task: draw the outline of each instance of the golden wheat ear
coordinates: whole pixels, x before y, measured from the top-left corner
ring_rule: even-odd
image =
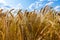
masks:
[[[11,9],[9,12],[9,14],[10,14],[12,18],[14,18],[13,14],[10,12],[14,10],[15,9]]]
[[[2,13],[3,9],[0,9],[0,15]]]

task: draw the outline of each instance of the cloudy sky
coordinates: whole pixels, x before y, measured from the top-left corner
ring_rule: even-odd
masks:
[[[54,9],[59,11],[60,9],[60,1],[58,0],[0,0],[0,8],[6,9],[4,8],[8,9],[13,8],[17,9],[21,9],[25,10],[26,9],[30,10],[37,9],[38,10],[47,5],[52,6]]]

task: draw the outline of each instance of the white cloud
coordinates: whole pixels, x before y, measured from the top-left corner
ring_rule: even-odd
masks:
[[[0,8],[4,9],[8,9],[12,7],[11,5],[5,5],[4,3],[4,5],[0,7]]]
[[[59,1],[57,0],[47,0],[50,1]]]
[[[46,3],[45,7],[47,5],[51,5],[55,2],[48,2],[50,3]]]
[[[15,5],[10,4],[6,1],[4,0],[0,0],[0,8],[5,9],[10,9],[15,8],[13,9],[17,9],[21,8],[19,9],[23,8],[23,7],[20,2],[19,4],[18,4],[14,6]]]
[[[5,1],[4,0],[0,0],[0,3],[5,3]]]
[[[40,1],[59,1],[57,0],[37,0]]]
[[[11,9],[23,9],[24,8],[20,2],[19,4],[18,4],[15,6],[11,6]]]
[[[32,3],[29,7],[29,9],[33,9],[31,8],[36,4]]]
[[[37,0],[40,1],[59,1],[57,0]]]
[[[41,2],[37,2],[37,1],[33,3],[29,6],[30,11],[31,10],[37,9],[42,6],[43,6]]]
[[[4,0],[0,0],[0,5],[1,3],[0,8],[5,9],[9,9],[7,8],[12,6],[8,4],[6,4],[8,3]]]
[[[22,4],[20,2],[17,6],[17,8],[21,8],[19,9],[23,8]]]
[[[60,6],[56,6],[54,9],[57,11],[60,11]]]
[[[60,6],[57,6],[53,9],[57,9],[60,8]]]
[[[0,5],[1,3],[0,7],[2,4],[2,6],[7,4],[6,3],[4,0],[0,0]]]
[[[42,1],[46,1],[44,0],[39,0]]]

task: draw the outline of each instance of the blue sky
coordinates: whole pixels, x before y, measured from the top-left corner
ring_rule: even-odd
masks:
[[[55,10],[59,11],[60,9],[60,1],[58,0],[0,0],[0,8],[7,9],[13,8],[17,9],[21,9],[26,10],[24,9],[32,10],[37,9],[38,10],[47,5],[52,6]]]

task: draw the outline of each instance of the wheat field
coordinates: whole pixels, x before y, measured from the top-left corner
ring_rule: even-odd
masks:
[[[23,14],[20,9],[15,17],[14,17],[11,11],[15,10],[13,9],[12,9],[9,11],[4,12],[3,14],[3,11],[2,13],[3,9],[0,10],[0,40],[60,40],[60,13],[59,13],[55,11],[51,9],[53,8],[49,8],[47,5],[46,7],[42,9],[38,12],[34,11],[36,10],[29,12],[26,10]]]

